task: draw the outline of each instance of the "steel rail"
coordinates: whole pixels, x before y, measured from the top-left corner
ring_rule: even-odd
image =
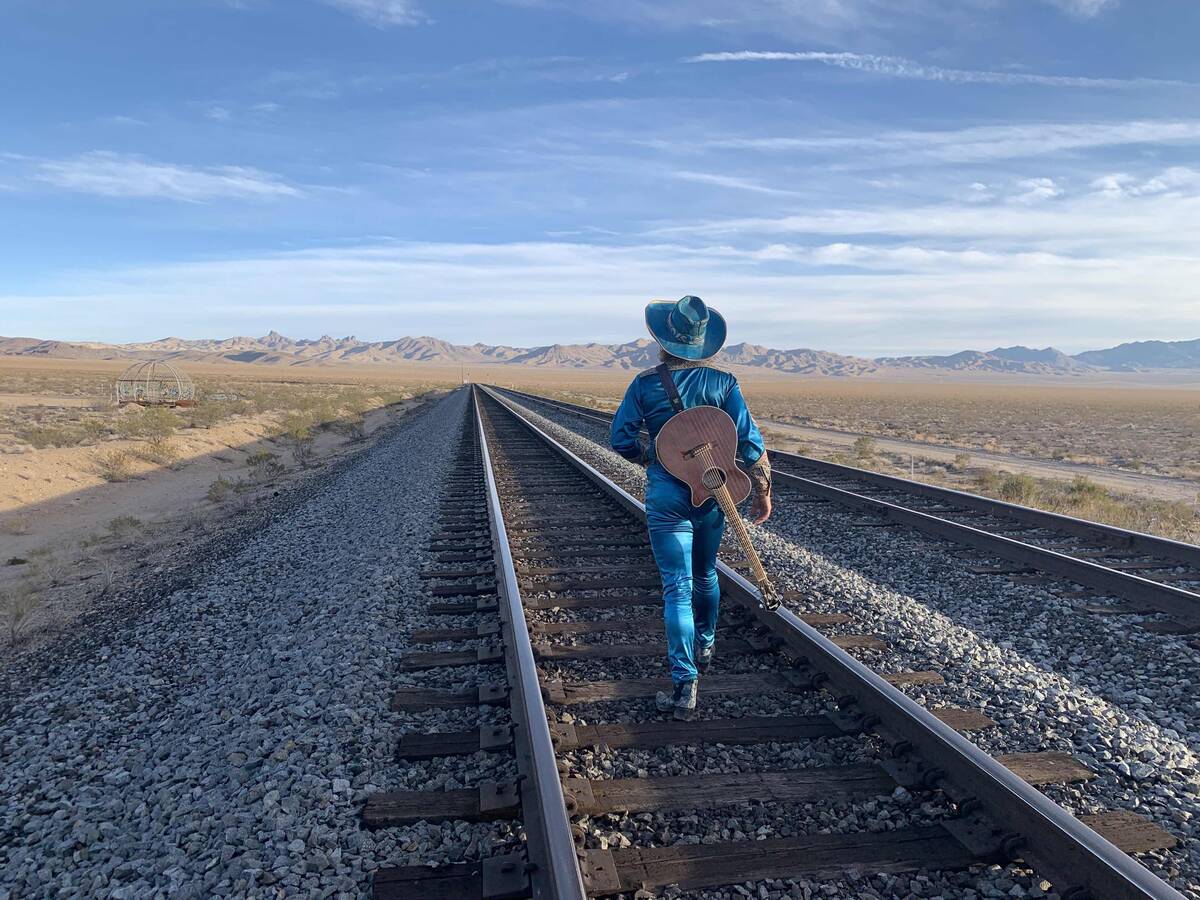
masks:
[[[995,533],[936,515],[831,485],[777,468],[772,477],[813,495],[874,514],[893,521],[1101,591],[1111,592],[1130,600],[1148,603],[1158,610],[1191,621],[1200,620],[1200,594],[1165,583]],[[834,474],[858,479],[1003,516],[1008,516],[1035,526],[1062,529],[1081,537],[1094,537],[1102,541],[1116,540],[1148,554],[1162,554],[1186,564],[1193,555],[1200,564],[1200,547],[956,491],[774,450],[771,456]],[[510,391],[519,396],[546,403],[600,423],[612,420],[600,414],[522,392]]]
[[[510,694],[509,708],[514,724],[514,742],[519,773],[522,813],[532,866],[529,875],[533,896],[542,900],[584,900],[586,895],[567,811],[519,587],[476,389],[472,389],[471,400],[485,477],[491,537],[496,562],[500,614],[513,652],[504,654]]]
[[[821,673],[823,683],[839,697],[839,705],[852,708],[885,735],[898,753],[907,744],[922,763],[926,786],[940,786],[964,805],[969,798],[1008,833],[1003,843],[1006,852],[1031,864],[1039,874],[1051,881],[1059,894],[1070,900],[1092,897],[1102,900],[1184,900],[1182,895],[1107,840],[1032,787],[784,607],[771,611],[762,607],[758,590],[724,563],[717,562],[723,595],[752,610],[757,619],[782,638],[806,664]],[[495,392],[483,386],[482,390],[511,412],[534,435],[623,506],[645,518],[645,507],[634,497],[539,428]]]
[[[853,478],[887,489],[923,496],[936,501],[957,504],[977,511],[1004,516],[1031,526],[1055,529],[1079,537],[1093,539],[1150,555],[1156,555],[1200,568],[1200,546],[1049,511],[1036,509],[951,488],[934,485],[783,451],[772,450],[773,456],[827,473]]]

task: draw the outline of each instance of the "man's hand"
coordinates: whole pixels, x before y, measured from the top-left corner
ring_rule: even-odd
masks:
[[[771,514],[772,510],[772,503],[770,493],[756,493],[752,499],[750,511],[750,517],[753,524],[759,525],[765,522]]]

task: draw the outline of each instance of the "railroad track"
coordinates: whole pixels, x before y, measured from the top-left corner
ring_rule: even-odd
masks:
[[[362,816],[368,828],[438,820],[520,819],[525,845],[472,862],[378,870],[373,884],[376,898],[653,896],[667,884],[688,891],[776,879],[836,882],[873,873],[944,872],[1018,859],[1052,883],[1063,900],[1182,897],[1127,854],[1173,846],[1175,839],[1143,819],[1118,811],[1078,821],[1033,787],[1090,777],[1081,764],[1061,753],[1016,754],[993,759],[963,735],[998,725],[974,709],[925,709],[902,693],[906,685],[940,682],[934,672],[873,672],[850,654],[879,646],[874,635],[822,634],[850,619],[764,610],[752,585],[721,563],[722,602],[717,665],[701,679],[702,712],[695,722],[666,721],[653,712],[653,693],[666,685],[658,584],[638,502],[536,427],[491,391],[474,387],[468,435],[441,502],[441,531],[431,538],[438,565],[423,574],[440,600],[427,611],[468,617],[455,627],[413,634],[413,642],[435,648],[408,653],[397,665],[407,672],[490,665],[496,677],[467,690],[405,687],[392,700],[397,711],[500,704],[509,710],[512,726],[403,736],[396,751],[401,760],[490,752],[514,754],[518,776],[512,781],[437,792],[380,793],[369,797]],[[705,843],[672,842],[673,822],[756,803],[801,824],[806,811],[901,798],[926,811],[914,823],[881,830],[796,829],[787,837],[763,832]],[[617,777],[595,769],[596,753],[651,754],[664,748],[763,747],[758,769],[711,774],[701,762],[674,773]],[[628,814],[664,822],[624,846],[605,846],[596,837],[595,821]],[[841,747],[846,764],[797,767],[787,762],[809,746]]]
[[[771,450],[777,483],[799,490],[811,502],[831,502],[860,512],[859,526],[906,526],[965,548],[972,573],[1043,585],[1082,603],[1087,610],[1099,614],[1162,614],[1141,624],[1148,630],[1170,634],[1200,633],[1200,546],[1194,545],[787,452]],[[611,414],[506,388],[505,393],[523,402],[545,406],[604,426],[611,424]]]

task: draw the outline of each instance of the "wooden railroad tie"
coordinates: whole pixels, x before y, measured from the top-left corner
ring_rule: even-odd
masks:
[[[670,720],[590,725],[550,723],[551,735],[556,751],[565,752],[585,747],[603,747],[617,749],[652,749],[674,745],[785,743],[846,736],[854,732],[825,715],[807,716],[748,717],[685,722]],[[408,760],[472,754],[476,752],[506,750],[511,748],[511,733],[507,726],[488,726],[483,728],[456,732],[414,733],[401,736],[397,746],[397,759]],[[959,732],[972,732],[994,727],[995,722],[978,711],[947,707],[931,711],[942,721]]]

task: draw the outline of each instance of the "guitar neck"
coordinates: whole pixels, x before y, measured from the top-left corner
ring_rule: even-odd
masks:
[[[723,484],[712,493],[727,520],[743,553],[749,562],[753,579],[765,593],[774,592],[764,568],[751,542],[750,536],[727,488]]]

